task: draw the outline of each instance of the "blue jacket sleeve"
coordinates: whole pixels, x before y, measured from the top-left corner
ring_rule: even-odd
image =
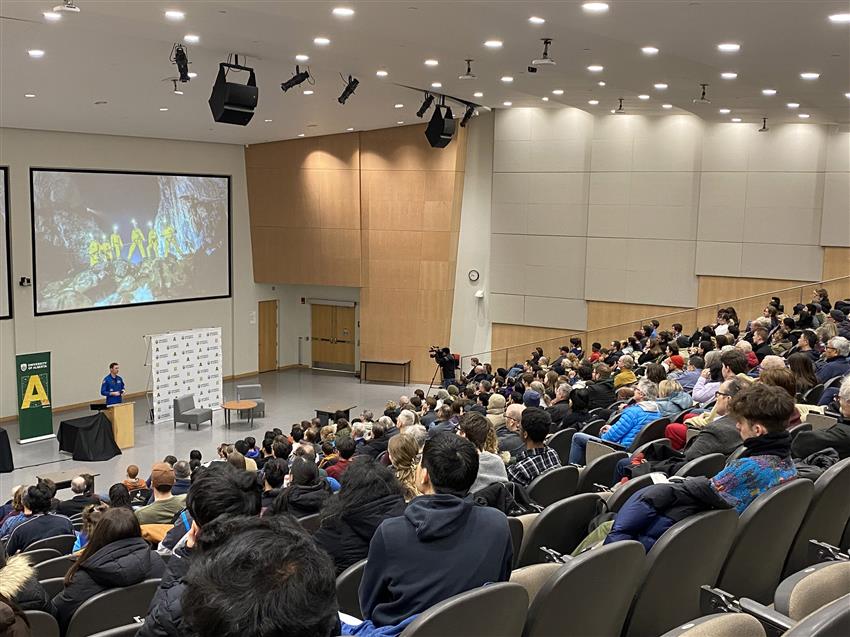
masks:
[[[368,554],[368,558],[359,589],[359,598],[363,620],[371,620],[375,607],[388,596],[386,589],[388,584],[385,567],[387,563],[386,549],[381,528],[379,525],[370,543]]]
[[[623,412],[619,419],[611,427],[611,428],[600,436],[604,440],[618,443],[626,437],[636,424],[636,420],[637,416],[635,407],[628,407]]]
[[[102,396],[107,397],[109,396],[109,390],[106,379],[104,378],[101,388],[100,393]]]

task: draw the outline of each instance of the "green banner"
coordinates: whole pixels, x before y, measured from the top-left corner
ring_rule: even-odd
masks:
[[[41,353],[23,354],[16,356],[16,367],[19,433],[21,442],[25,442],[34,438],[53,435],[52,409],[50,397],[51,393],[50,372],[50,351]]]

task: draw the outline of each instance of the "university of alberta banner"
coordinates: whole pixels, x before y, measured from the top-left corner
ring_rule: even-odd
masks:
[[[52,409],[51,405],[50,352],[16,355],[16,368],[19,430],[20,442],[26,442],[46,437],[53,436]]]
[[[223,389],[221,335],[221,328],[215,327],[175,332],[151,336],[154,422],[158,424],[173,420],[173,399],[185,394],[193,394],[196,407],[219,409],[222,402]]]

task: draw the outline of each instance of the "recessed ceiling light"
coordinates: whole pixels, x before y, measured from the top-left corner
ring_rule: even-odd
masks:
[[[165,11],[165,15],[166,19],[174,21],[182,21],[185,17],[185,13],[181,11],[177,10],[169,10]]]
[[[650,96],[646,94],[637,95],[640,100],[649,100],[650,98]]]
[[[767,89],[762,89],[762,94],[766,96],[771,96],[776,95],[777,91],[778,90],[769,88]]]
[[[606,82],[604,81],[600,81],[596,84],[601,87],[605,87],[606,86]]]
[[[802,72],[801,74],[800,72],[800,77],[805,80],[816,80],[819,78],[820,74],[816,72]]]
[[[183,91],[177,88],[176,87],[173,91],[174,94],[179,95],[183,95],[184,93]]]
[[[322,46],[326,46],[330,44],[330,40],[329,38],[320,36],[321,37],[315,37],[313,41],[315,45]]]
[[[187,43],[192,44],[196,44],[198,43],[200,39],[198,35],[192,34],[186,34],[184,37],[184,41]]]
[[[304,133],[300,133],[296,136],[300,138],[301,138],[305,136],[305,134]]]
[[[530,23],[540,25],[538,24],[543,24],[547,21],[543,18],[535,16],[531,16],[528,20]]]
[[[332,10],[332,14],[339,17],[349,17],[353,16],[355,12],[352,8],[346,7],[337,7]]]
[[[404,104],[400,103],[396,103],[395,105],[394,103],[394,108],[399,109],[403,108],[404,106]]]
[[[721,74],[721,78],[723,79],[730,80],[736,79],[739,75],[735,72],[722,72]]]
[[[641,48],[641,50],[645,55],[655,55],[659,53],[659,49],[657,47],[651,46],[645,46]]]
[[[503,42],[500,40],[488,40],[484,42],[484,46],[488,48],[495,49],[501,48],[503,46]]]
[[[439,64],[438,60],[434,59],[426,59],[424,63],[425,63],[426,66],[431,66],[433,67],[438,65]]]
[[[188,75],[188,77],[193,79],[198,77],[198,74],[195,72],[189,72]]]
[[[267,123],[270,123],[274,120],[270,119],[265,119],[264,121]]]
[[[720,114],[729,114],[731,111],[731,109],[727,108],[723,108],[719,109],[719,111]]]
[[[502,76],[501,79],[501,81],[505,83],[509,83],[513,82],[514,78],[511,76]]]
[[[552,94],[557,95],[563,95],[565,91],[562,89],[554,89],[552,92]]]
[[[850,99],[850,92],[848,92],[844,94],[846,98]]]
[[[850,23],[850,13],[839,13],[837,14],[833,14],[829,16],[829,20],[834,23]]]
[[[593,72],[600,72],[604,70],[604,66],[600,65],[589,65],[587,68],[588,71]]]
[[[309,56],[305,54],[299,54],[295,55],[295,60],[301,62],[305,62],[310,60]]]
[[[741,46],[740,44],[731,42],[725,42],[717,45],[717,49],[721,52],[728,53],[732,53],[740,51]]]
[[[484,96],[484,93],[479,91],[474,93],[473,92],[473,96],[477,98],[480,98]]]
[[[510,101],[505,101],[504,103],[503,101],[503,106],[509,107],[512,106],[512,102]]]
[[[381,69],[381,70],[376,71],[376,76],[379,77],[387,77],[388,73],[386,70]]]
[[[799,108],[800,104],[795,102],[790,102],[785,106],[790,109],[795,109]]]
[[[162,107],[158,109],[161,112],[165,112],[169,110],[167,107]]]
[[[439,82],[432,82],[431,85],[432,88],[441,88],[442,86],[443,85]]]
[[[667,109],[672,109],[673,105],[671,104],[662,104],[662,108]]]
[[[599,104],[599,101],[595,99],[592,99],[588,101],[588,104],[594,106]]]
[[[43,11],[43,16],[46,20],[51,21],[57,21],[61,20],[61,14],[57,12],[53,11]]]
[[[549,98],[545,96],[541,98],[542,101],[547,102],[549,101]]]
[[[656,83],[655,85],[654,83],[654,88],[658,90],[664,90],[668,88],[668,84],[664,83]]]
[[[803,119],[807,119],[811,116],[809,114],[805,113],[799,113],[798,116],[799,118]]]
[[[735,117],[730,120],[735,123],[739,123],[743,120],[741,118]]]
[[[307,96],[315,94],[314,93],[314,91],[310,89],[306,89],[302,91],[303,95],[307,95]]]
[[[355,130],[353,127],[350,127],[346,129],[346,131],[351,132]]]
[[[28,55],[32,58],[42,58],[45,54],[44,50],[38,49],[32,49],[28,50]]]
[[[612,114],[616,114],[616,110],[615,109],[611,109],[610,112]]]
[[[592,13],[603,13],[608,11],[609,7],[608,3],[600,2],[585,2],[582,4],[582,8],[585,12]]]
[[[31,93],[27,93],[26,95],[25,93],[25,98],[35,98],[36,96],[36,95]]]

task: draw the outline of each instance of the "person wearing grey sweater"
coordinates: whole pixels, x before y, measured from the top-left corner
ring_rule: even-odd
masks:
[[[500,456],[487,451],[479,450],[479,466],[477,475],[475,481],[470,489],[470,493],[474,493],[494,482],[508,482],[505,464]]]
[[[479,467],[475,482],[470,489],[471,494],[494,482],[507,482],[508,478],[504,462],[499,455],[484,450],[488,437],[492,440],[496,439],[495,430],[492,423],[480,413],[474,412],[467,412],[460,417],[459,424],[459,434],[472,442],[478,451],[479,455]]]

